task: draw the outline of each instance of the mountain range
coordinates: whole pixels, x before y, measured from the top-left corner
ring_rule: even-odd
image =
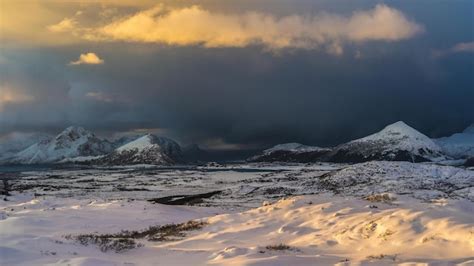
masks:
[[[313,162],[320,161],[342,163],[354,163],[377,160],[422,162],[429,161],[437,162],[441,161],[457,159],[466,159],[474,156],[474,126],[469,127],[461,133],[458,133],[451,136],[437,139],[432,139],[401,121],[400,121],[387,126],[380,131],[366,137],[347,142],[331,148],[324,148],[304,145],[296,143],[281,144],[266,150],[260,154],[249,159],[249,161],[258,162],[272,162],[276,161],[289,162]]]
[[[79,127],[69,127],[55,137],[42,140],[19,152],[7,160],[11,163],[26,164],[39,164],[59,162],[60,161],[69,158],[91,156],[98,156],[113,151],[113,144],[109,141],[98,138],[91,132]]]
[[[212,157],[208,151],[202,150],[196,143],[182,149],[178,143],[171,139],[150,134],[127,136],[112,141],[98,137],[93,133],[81,127],[72,126],[67,128],[55,137],[37,134],[12,138],[0,145],[0,162],[4,164],[39,164],[62,163],[75,163],[99,165],[118,165],[141,164],[168,165],[187,162],[205,161]],[[320,161],[324,162],[353,163],[376,160],[423,162],[428,161],[437,162],[456,159],[462,159],[472,163],[474,155],[474,125],[461,132],[448,137],[432,139],[401,121],[400,121],[387,126],[380,131],[368,136],[347,142],[334,147],[325,148],[294,143],[280,144],[249,158],[250,162],[297,162],[304,163]]]
[[[86,163],[104,165],[143,164],[155,164],[160,165],[169,164],[173,164],[179,161],[181,156],[181,150],[179,144],[170,139],[155,136],[151,134],[139,135],[123,137],[114,141],[100,138],[93,133],[81,127],[72,126],[67,128],[55,137],[46,137],[26,148],[15,153],[10,152],[8,156],[3,156],[2,163],[7,164],[38,164],[61,163]]]

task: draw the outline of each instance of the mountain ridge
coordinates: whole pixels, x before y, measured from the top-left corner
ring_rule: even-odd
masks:
[[[83,156],[96,156],[112,151],[112,144],[106,140],[101,139],[95,136],[92,132],[88,131],[81,127],[72,126],[67,128],[55,137],[47,140],[43,140],[34,144],[12,156],[11,158],[7,159],[9,163],[29,164],[48,163],[54,163],[65,159]]]
[[[386,126],[381,130],[370,135],[341,144],[332,148],[323,148],[295,143],[280,144],[263,151],[262,154],[249,158],[249,161],[264,161],[269,162],[274,161],[297,162],[324,162],[347,163],[356,163],[375,160],[402,161],[420,162],[427,161],[438,161],[446,159],[441,148],[431,139],[402,121],[399,121]]]
[[[106,139],[99,138],[92,132],[78,126],[70,126],[54,137],[48,138],[35,143],[20,151],[2,160],[2,164],[40,164],[63,163],[98,164],[104,164],[111,165],[116,162],[118,164],[127,162],[131,164],[147,163],[158,164],[172,164],[180,160],[181,152],[179,144],[170,139],[149,134],[133,136],[119,139],[112,142]],[[137,140],[141,145],[137,145]]]

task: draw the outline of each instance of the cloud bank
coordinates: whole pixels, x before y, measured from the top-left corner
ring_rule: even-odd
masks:
[[[170,8],[160,5],[110,22],[96,27],[84,28],[77,27],[73,34],[92,41],[116,41],[163,44],[181,46],[189,46],[198,45],[209,48],[236,47],[244,47],[252,45],[261,45],[270,50],[276,50],[286,48],[313,49],[324,49],[329,53],[339,55],[343,53],[343,43],[358,43],[372,41],[397,41],[410,38],[421,32],[424,28],[408,18],[400,11],[383,4],[378,4],[372,10],[356,11],[349,16],[344,16],[326,13],[311,16],[295,15],[280,17],[274,15],[257,12],[249,12],[241,14],[232,14],[212,12],[199,6],[194,6],[178,8]],[[74,26],[74,23],[68,23],[64,20],[57,25],[50,27],[65,28],[60,26]]]

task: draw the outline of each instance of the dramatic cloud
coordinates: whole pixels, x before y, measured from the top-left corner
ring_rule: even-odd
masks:
[[[86,54],[81,54],[78,60],[70,62],[70,65],[90,64],[94,64],[92,65],[98,64],[102,64],[105,62],[94,53],[84,53]]]
[[[212,12],[199,6],[195,6],[180,8],[170,8],[160,5],[117,20],[105,25],[91,28],[76,28],[73,33],[89,40],[96,41],[116,41],[154,43],[183,46],[194,45],[201,45],[208,48],[225,47],[244,47],[255,44],[262,45],[271,50],[286,48],[292,48],[315,49],[323,47],[331,54],[339,55],[343,53],[343,43],[351,42],[384,41],[397,41],[409,38],[422,31],[422,27],[415,22],[408,19],[402,12],[380,3],[370,10],[355,12],[349,17],[325,13],[313,16],[293,15],[278,18],[274,15],[257,12],[249,12],[241,14],[232,14]]]
[[[402,0],[386,1],[387,5],[377,5],[380,0],[350,1],[343,5],[339,1],[275,0],[250,0],[236,1],[202,0],[185,1],[163,0],[164,6],[157,6],[155,0],[80,0],[74,1],[40,0],[12,1],[1,3],[0,44],[0,136],[14,132],[58,132],[70,125],[81,125],[102,135],[117,132],[153,131],[186,143],[194,143],[218,149],[251,149],[286,142],[300,142],[311,145],[328,146],[369,134],[394,121],[402,120],[431,136],[441,136],[460,131],[474,121],[474,105],[472,45],[472,8],[468,1],[454,1],[450,4],[434,3],[428,8],[417,2]],[[96,62],[107,61],[100,65],[68,65],[69,61],[88,62],[87,52],[94,53]],[[435,48],[451,50],[444,60],[433,60],[431,51]]]

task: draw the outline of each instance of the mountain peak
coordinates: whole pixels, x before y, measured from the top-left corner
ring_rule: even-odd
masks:
[[[84,127],[77,126],[70,126],[63,130],[63,133],[76,132],[86,132],[88,131],[83,128]]]
[[[172,164],[181,158],[181,149],[178,143],[170,139],[156,136],[152,134],[146,134],[122,146],[118,147],[115,151],[100,159],[99,158],[99,163],[104,164]]]
[[[394,140],[407,140],[427,142],[431,142],[431,140],[425,135],[403,122],[404,121],[399,121],[394,123],[387,126],[378,132],[368,136],[354,141],[356,142],[365,141],[377,141],[381,140],[385,141]]]
[[[164,148],[164,149],[170,146],[175,146],[174,149],[176,146],[180,147],[177,143],[170,139],[162,137],[159,137],[153,134],[148,133],[116,149],[118,150],[116,151],[139,150],[139,151],[155,147],[160,148]]]
[[[396,122],[391,124],[385,127],[381,132],[389,132],[387,131],[393,132],[397,132],[406,134],[415,133],[419,133],[418,131],[402,121],[398,121]]]
[[[76,126],[70,126],[60,133],[58,134],[56,138],[57,140],[62,139],[76,140],[82,137],[83,136],[93,136],[93,134],[82,127]]]

